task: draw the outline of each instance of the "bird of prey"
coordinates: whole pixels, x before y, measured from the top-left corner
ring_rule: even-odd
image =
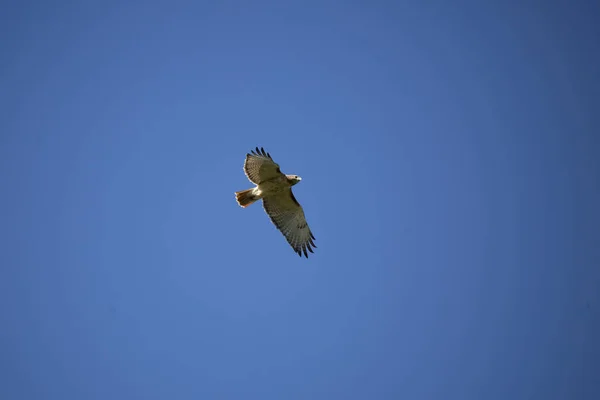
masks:
[[[282,173],[278,164],[274,162],[270,154],[263,149],[257,147],[247,154],[244,165],[244,171],[248,179],[257,186],[253,188],[235,193],[237,203],[244,208],[257,201],[262,199],[264,209],[272,222],[285,237],[287,241],[298,255],[308,257],[308,252],[314,253],[312,247],[317,247],[314,243],[315,238],[307,223],[303,209],[294,196],[291,188],[302,180],[298,175],[287,175]]]

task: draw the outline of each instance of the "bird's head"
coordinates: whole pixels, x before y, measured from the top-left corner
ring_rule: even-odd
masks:
[[[286,175],[286,176],[288,180],[292,186],[295,185],[301,181],[301,177],[300,177],[296,175]]]

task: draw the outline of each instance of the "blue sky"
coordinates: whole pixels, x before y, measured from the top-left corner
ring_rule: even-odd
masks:
[[[4,6],[0,19],[0,186],[0,398],[5,399],[511,399],[600,399],[600,244],[599,79],[597,6],[590,2],[423,1],[183,2],[30,2]],[[297,257],[258,204],[241,210],[232,193],[251,187],[241,169],[246,152],[262,145],[287,172],[304,178],[293,190],[303,207],[319,248],[307,259]]]

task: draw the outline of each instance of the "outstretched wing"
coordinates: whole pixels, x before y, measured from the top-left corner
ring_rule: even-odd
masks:
[[[247,154],[244,166],[244,171],[249,180],[253,183],[257,185],[263,182],[282,175],[278,164],[274,162],[269,153],[265,152],[263,148],[256,147],[256,150],[252,150],[251,153]]]
[[[290,189],[274,196],[270,196],[263,198],[263,205],[266,212],[276,227],[280,230],[296,253],[300,256],[304,254],[307,259],[308,256],[307,251],[313,253],[312,247],[317,247],[314,243],[315,238],[308,225],[302,208],[295,198],[290,187]]]

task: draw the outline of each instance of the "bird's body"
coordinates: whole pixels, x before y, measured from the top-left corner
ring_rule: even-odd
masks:
[[[258,186],[235,193],[238,204],[244,208],[257,201],[262,199],[264,208],[273,223],[282,233],[297,254],[308,256],[307,251],[313,252],[312,247],[316,247],[313,240],[315,239],[307,224],[302,208],[293,195],[291,188],[302,180],[298,175],[286,175],[281,172],[278,164],[273,161],[269,153],[257,147],[251,154],[247,154],[244,166],[244,171],[249,180]]]
[[[257,186],[254,190],[256,195],[263,197],[274,195],[278,194],[283,193],[290,189],[293,185],[292,181],[289,180],[287,176],[282,176],[280,177],[272,178],[271,180],[265,181],[257,185]]]

